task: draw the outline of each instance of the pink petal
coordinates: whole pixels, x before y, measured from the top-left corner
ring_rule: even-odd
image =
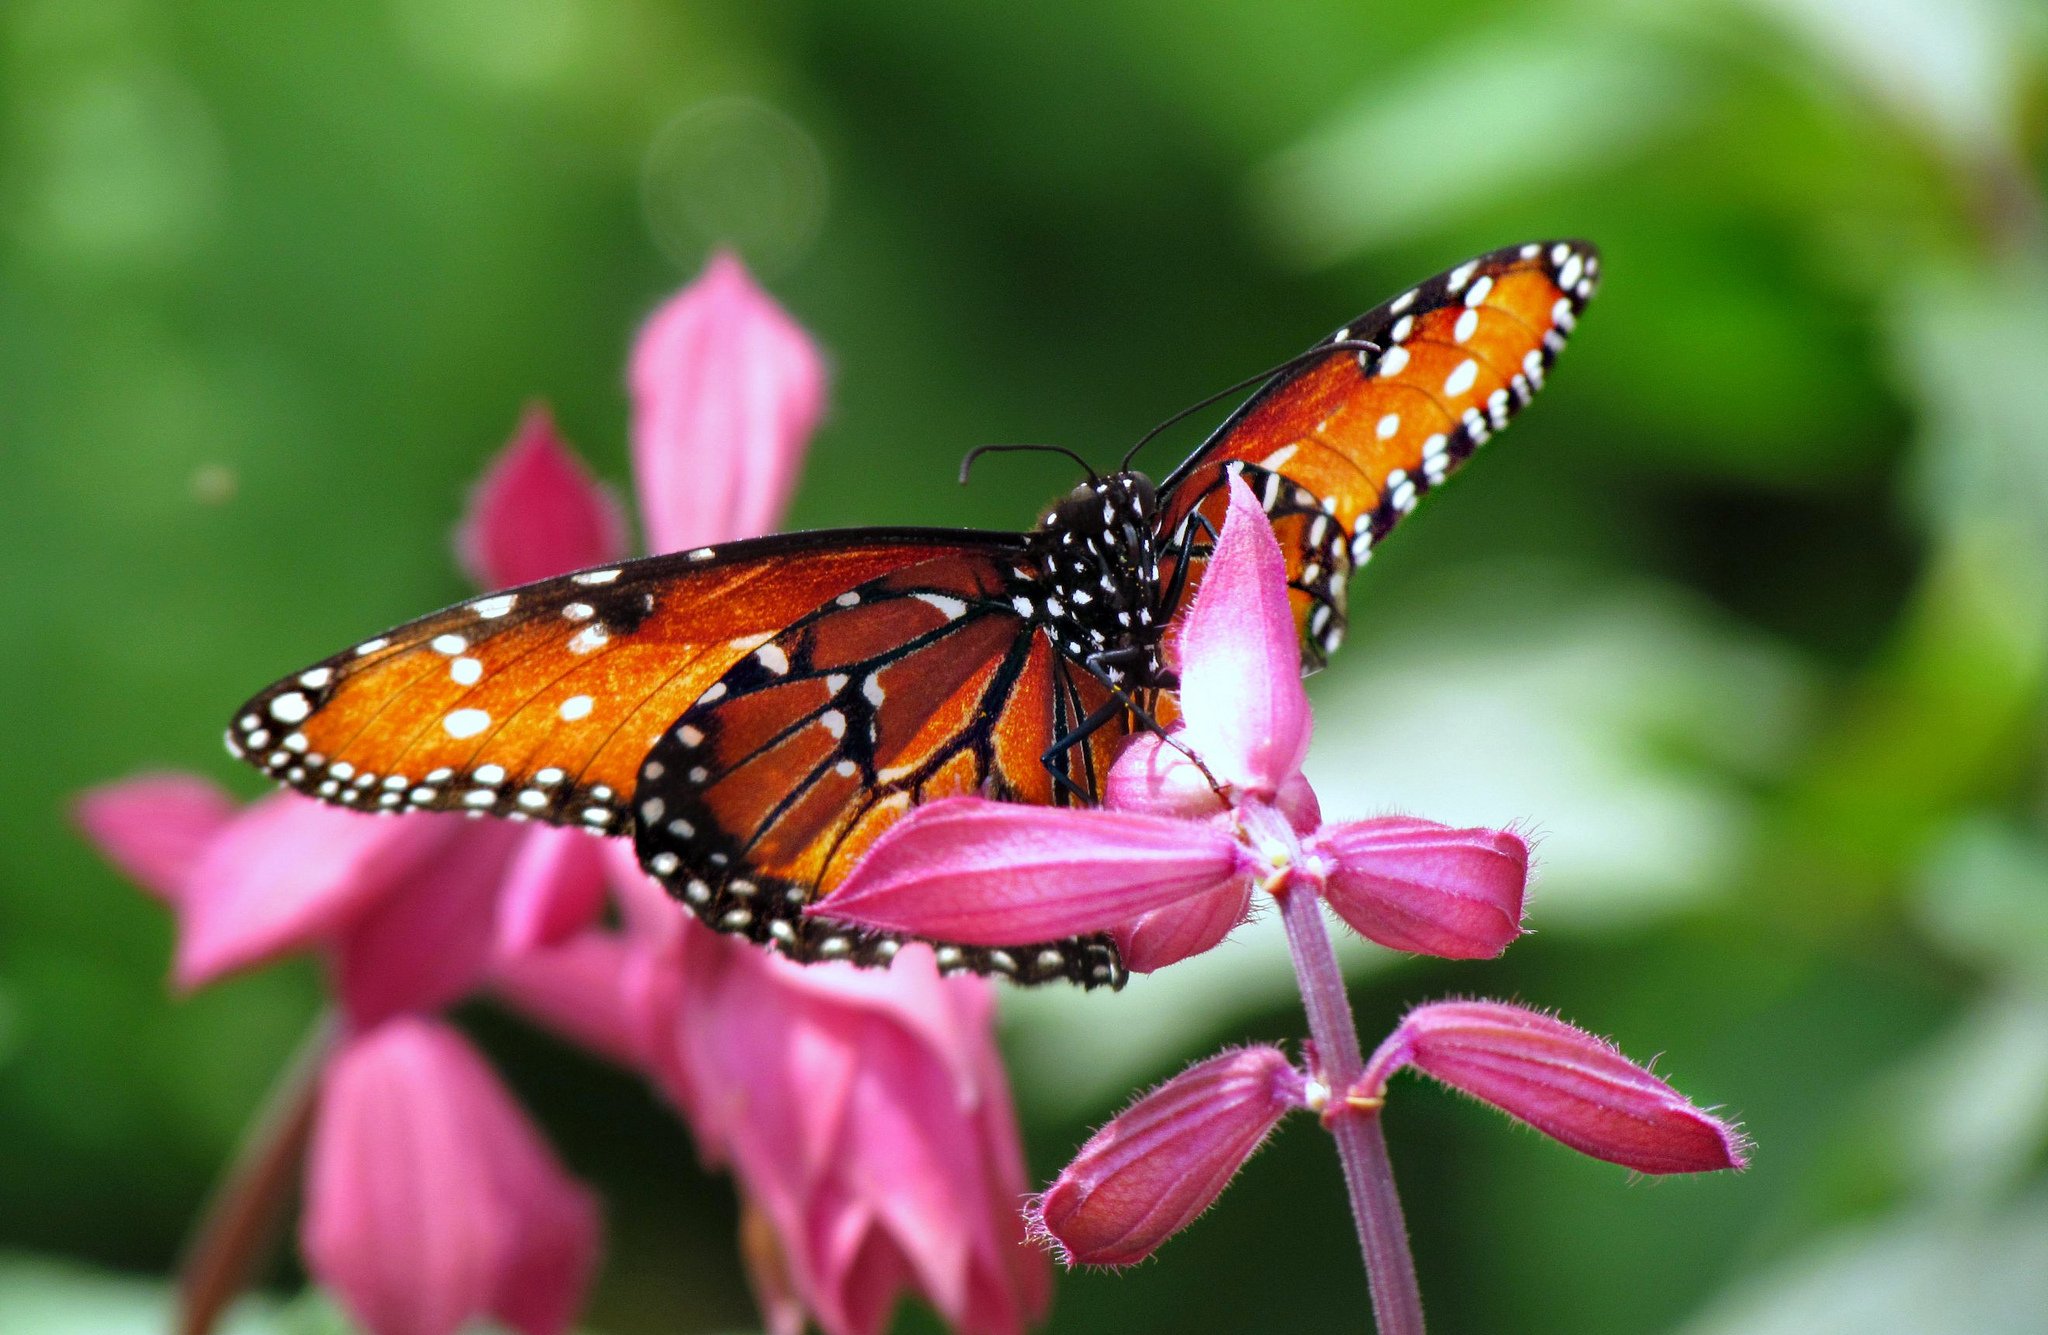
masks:
[[[1239,874],[1239,846],[1227,832],[1202,824],[1134,813],[1046,808],[955,797],[916,808],[878,839],[851,875],[813,908],[822,915],[860,925],[967,944],[1016,945],[1105,930],[1177,901],[1220,887]]]
[[[1125,966],[1134,973],[1149,973],[1214,948],[1249,917],[1251,905],[1251,878],[1240,877],[1216,889],[1153,911],[1114,929],[1112,933]]]
[[[1262,508],[1241,478],[1231,478],[1229,512],[1178,640],[1182,684],[1179,697],[1187,741],[1220,780],[1269,801],[1300,767],[1312,733],[1307,697],[1301,682],[1299,635],[1289,596],[1285,560]]]
[[[438,1022],[402,1018],[348,1042],[326,1072],[309,1158],[302,1239],[310,1270],[375,1335],[449,1335],[473,1319],[495,1314],[529,1335],[554,1335],[568,1325],[595,1263],[598,1228],[594,1200],[567,1176],[485,1064],[454,1030]]]
[[[603,844],[578,830],[536,827],[528,832],[508,870],[497,908],[496,949],[504,955],[562,943],[593,923],[602,910],[606,899],[607,869]]]
[[[72,815],[79,828],[116,867],[151,893],[175,906],[210,841],[231,823],[236,813],[236,802],[213,783],[193,775],[163,772],[94,787],[75,800]]]
[[[591,930],[560,944],[501,956],[492,965],[490,984],[494,992],[512,1008],[577,1044],[624,1066],[640,1060],[640,1033],[629,1011],[623,981],[640,947],[613,933]]]
[[[598,1263],[602,1229],[595,1195],[568,1176],[543,1139],[479,1059],[470,1065],[472,1124],[478,1139],[478,1152],[488,1156],[501,1206],[510,1220],[509,1245],[498,1263],[489,1311],[504,1324],[527,1335],[556,1335],[572,1325]]]
[[[1120,750],[1105,783],[1104,805],[1111,809],[1198,819],[1216,817],[1229,810],[1229,802],[1211,786],[1210,779],[1175,742],[1187,747],[1182,729],[1170,729],[1166,736],[1148,731],[1130,736]],[[1283,782],[1273,803],[1298,833],[1307,834],[1321,825],[1319,802],[1306,777],[1296,771]]]
[[[561,439],[545,404],[528,407],[509,445],[489,467],[471,496],[468,513],[456,533],[457,555],[464,570],[480,587],[495,588],[524,584],[573,570],[618,560],[628,551],[623,513],[616,498],[592,477]]]
[[[397,888],[366,909],[337,939],[337,987],[350,1020],[365,1028],[402,1012],[434,1010],[460,999],[482,982],[492,955],[496,901],[514,854],[527,831],[516,825],[496,822],[460,822],[461,827]]]
[[[174,976],[180,987],[190,988],[332,937],[393,888],[461,828],[459,818],[432,816],[379,818],[326,806],[291,793],[276,793],[253,804],[211,841],[180,895],[180,932]]]
[[[829,1331],[878,1331],[905,1287],[922,1292],[952,1328],[974,1335],[1012,1335],[1043,1304],[1044,1262],[1023,1245],[1016,1204],[1024,1189],[1024,1169],[1014,1114],[993,1039],[989,988],[981,980],[939,977],[929,947],[906,946],[889,970],[857,971],[842,965],[801,967],[694,926],[684,939],[708,943],[684,964],[690,991],[679,1036],[745,1197],[771,1223],[790,1289]],[[818,975],[861,979],[862,987],[834,988],[816,985]]]
[[[1304,1105],[1303,1078],[1278,1048],[1259,1046],[1224,1053],[1191,1067],[1141,1098],[1092,1137],[1031,1210],[1031,1224],[1056,1244],[1066,1265],[1135,1265],[1207,1209],[1285,1114]]]
[[[807,335],[752,280],[736,257],[721,252],[696,281],[656,311],[640,333],[631,361],[632,437],[637,494],[650,548],[662,552],[767,532],[775,527],[790,497],[809,436],[823,411],[825,379],[820,357]]]
[[[1322,893],[1334,911],[1362,935],[1390,948],[1449,958],[1469,959],[1497,957],[1519,934],[1528,870],[1528,845],[1513,832],[1482,829],[1457,829],[1410,817],[1390,817],[1339,824],[1319,830],[1312,843],[1334,861]]]
[[[1483,1001],[1430,1003],[1414,1009],[1374,1055],[1356,1089],[1368,1097],[1379,1096],[1391,1071],[1408,1065],[1505,1112],[1585,1154],[1651,1175],[1746,1167],[1746,1145],[1735,1128],[1693,1106],[1667,1084],[1627,1060],[1612,1044],[1552,1017],[1519,1006]]]
[[[1200,821],[1227,812],[1229,805],[1187,753],[1154,731],[1131,735],[1120,748],[1104,785],[1103,805],[1110,809]]]

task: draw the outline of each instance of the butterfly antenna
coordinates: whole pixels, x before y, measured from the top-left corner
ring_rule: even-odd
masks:
[[[1380,346],[1368,341],[1346,339],[1322,344],[1210,395],[1169,417],[1146,433],[1126,452],[1119,464],[1119,471],[1127,471],[1133,459],[1143,447],[1165,431],[1190,416],[1230,396],[1267,382],[1276,377],[1338,351],[1379,352]]]
[[[1073,450],[1058,445],[1037,443],[984,445],[976,447],[964,455],[960,469],[959,480],[961,485],[967,485],[971,467],[976,459],[984,454],[1014,452],[1051,452],[1064,455],[1079,464],[1087,474],[1090,482],[1099,482],[1100,478],[1088,461]]]

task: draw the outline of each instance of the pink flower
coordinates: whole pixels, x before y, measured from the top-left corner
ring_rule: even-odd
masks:
[[[462,568],[478,585],[489,588],[529,583],[569,571],[622,558],[628,551],[625,517],[618,502],[567,449],[545,404],[528,407],[509,445],[485,473],[472,496],[467,516],[456,531],[456,552]]]
[[[562,943],[538,999],[587,1019],[607,1009],[589,998],[633,1000],[576,1036],[614,1057],[650,1053],[649,1034],[678,1026],[676,975],[650,958],[614,972],[619,956],[585,936],[606,898],[606,853],[584,835],[427,815],[375,821],[283,793],[241,809],[204,779],[166,774],[104,786],[81,797],[75,818],[108,857],[165,901],[180,922],[174,980],[186,990],[304,949],[326,955],[345,1011],[347,1036],[327,1070],[308,1203],[308,1261],[378,1335],[440,1332],[487,1311],[529,1332],[560,1330],[572,1317],[595,1257],[595,1227],[571,1226],[589,1212],[477,1058],[448,1029],[415,1017],[458,1000],[532,951]],[[766,523],[785,501],[822,396],[822,374],[805,337],[727,258],[651,320],[634,357],[635,456],[649,528],[664,539],[695,523],[694,543],[742,535]],[[477,489],[455,543],[463,566],[485,585],[520,583],[623,556],[626,530],[618,504],[566,449],[545,410],[533,409]],[[683,1103],[689,1097],[679,1061],[651,1061],[649,1072]],[[238,1273],[234,1258],[209,1260],[214,1274]]]
[[[1305,1106],[1305,1079],[1277,1047],[1258,1046],[1225,1052],[1197,1064],[1143,1096],[1091,1138],[1030,1210],[1033,1230],[1056,1244],[1066,1264],[1117,1266],[1135,1264],[1205,1211],[1286,1113]]]
[[[1725,1127],[1591,1037],[1513,1007],[1478,1003],[1419,1008],[1365,1069],[1318,901],[1362,934],[1391,947],[1457,958],[1493,957],[1519,934],[1529,858],[1524,840],[1509,831],[1457,829],[1403,816],[1327,824],[1299,769],[1311,726],[1283,560],[1264,513],[1242,481],[1232,479],[1229,513],[1179,638],[1182,727],[1127,742],[1108,777],[1109,811],[1032,808],[961,798],[913,810],[881,837],[854,873],[814,908],[825,916],[887,930],[991,946],[1111,930],[1133,969],[1155,968],[1216,944],[1246,913],[1255,888],[1281,904],[1318,1058],[1302,1071],[1271,1047],[1227,1053],[1195,1066],[1141,1099],[1090,1140],[1034,1207],[1033,1227],[1072,1264],[1133,1265],[1207,1208],[1282,1116],[1299,1107],[1315,1109],[1338,1141],[1381,1316],[1419,1330],[1419,1303],[1377,1117],[1387,1072],[1408,1063],[1504,1108],[1582,1151],[1656,1172],[1740,1166],[1740,1147]]]
[[[1498,1001],[1428,1003],[1412,1010],[1371,1059],[1352,1093],[1369,1100],[1384,1097],[1386,1079],[1403,1067],[1411,1067],[1503,1111],[1581,1152],[1650,1175],[1744,1168],[1748,1146],[1735,1128],[1693,1106],[1671,1087],[1626,1059],[1611,1043],[1540,1012]]]
[[[106,785],[82,795],[74,814],[83,829],[114,861],[170,906],[180,926],[173,980],[186,991],[300,950],[319,948],[330,954],[345,1009],[358,1025],[369,1025],[400,1011],[438,1007],[468,991],[483,973],[491,942],[491,904],[519,834],[440,815],[376,821],[281,792],[237,810],[228,795],[196,776],[148,776]]]
[[[777,527],[794,486],[808,439],[823,411],[825,379],[820,358],[808,336],[754,283],[736,257],[722,252],[713,257],[700,279],[653,314],[641,332],[631,362],[633,463],[644,527],[651,550],[662,552],[765,533]]]
[[[508,944],[494,966],[498,993],[527,1014],[640,1070],[683,1111],[707,1160],[730,1165],[743,1195],[744,1245],[771,1328],[790,1330],[806,1310],[833,1335],[879,1331],[902,1292],[919,1292],[958,1330],[1005,1335],[1044,1309],[1049,1278],[1044,1254],[1024,1244],[1017,1206],[1026,1189],[1015,1116],[992,1036],[992,991],[980,979],[939,979],[928,951],[907,949],[887,973],[834,965],[802,967],[705,928],[640,871],[623,843],[603,850],[623,932],[594,927],[597,903],[587,868],[534,872],[530,893],[508,893],[499,915]],[[719,256],[704,277],[648,320],[632,360],[634,463],[643,528],[657,552],[750,536],[775,526],[823,403],[824,371],[811,343],[730,257]]]
[[[1307,885],[1359,931],[1387,946],[1463,959],[1497,956],[1519,933],[1527,866],[1527,846],[1513,832],[1455,829],[1405,817],[1326,825],[1298,769],[1310,732],[1309,707],[1299,677],[1298,633],[1285,592],[1284,562],[1264,513],[1241,480],[1233,479],[1229,514],[1180,639],[1183,725],[1168,737],[1140,736],[1125,747],[1111,773],[1107,795],[1121,810],[1037,809],[964,797],[919,808],[888,829],[859,866],[812,911],[863,926],[994,947],[1114,930],[1133,970],[1148,971],[1215,944],[1247,913],[1253,886]]]
[[[1013,1107],[992,1034],[992,990],[980,978],[939,976],[929,948],[908,946],[885,973],[836,964],[801,966],[703,927],[626,857],[614,857],[612,874],[626,932],[591,931],[558,949],[530,952],[505,967],[498,986],[519,1008],[644,1070],[685,1111],[706,1160],[730,1166],[756,1219],[745,1246],[768,1312],[807,1310],[833,1335],[864,1335],[884,1329],[900,1292],[917,1291],[956,1329],[976,1335],[1017,1332],[1045,1306],[1048,1284],[1044,1254],[1025,1245],[1019,1207],[1027,1188]]]
[[[383,1335],[447,1335],[487,1315],[529,1335],[554,1335],[568,1327],[597,1259],[599,1227],[596,1203],[562,1169],[486,1064],[453,1029],[438,1022],[404,1017],[345,1043],[325,1070],[309,1155],[303,1245],[311,1268],[364,1326]]]

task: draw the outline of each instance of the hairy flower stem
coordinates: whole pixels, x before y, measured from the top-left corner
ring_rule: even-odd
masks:
[[[178,1335],[208,1335],[270,1253],[296,1189],[312,1123],[324,1060],[333,1047],[339,1027],[330,1014],[319,1018],[278,1079],[206,1209],[178,1272]]]
[[[1356,1107],[1342,1098],[1361,1073],[1363,1062],[1353,1016],[1317,896],[1291,872],[1274,894],[1280,905],[1294,967],[1323,1079],[1332,1095],[1322,1119],[1336,1141],[1363,1254],[1379,1335],[1423,1335],[1425,1328],[1415,1271],[1377,1107]]]

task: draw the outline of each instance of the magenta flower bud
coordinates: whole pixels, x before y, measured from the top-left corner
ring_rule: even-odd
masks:
[[[1229,482],[1229,508],[1201,586],[1183,624],[1177,645],[1182,679],[1179,699],[1185,740],[1221,782],[1249,795],[1271,801],[1288,778],[1298,772],[1312,733],[1310,709],[1301,680],[1300,635],[1289,594],[1284,555],[1261,506],[1241,477]]]
[[[1428,1003],[1414,1009],[1374,1055],[1354,1089],[1360,1097],[1380,1098],[1388,1075],[1407,1065],[1501,1110],[1585,1154],[1651,1175],[1745,1168],[1748,1146],[1736,1128],[1693,1106],[1674,1089],[1624,1057],[1611,1043],[1547,1015],[1507,1003],[1477,1001]]]
[[[755,283],[737,258],[723,251],[711,258],[700,277],[657,309],[636,339],[630,368],[633,462],[643,526],[652,551],[663,552],[767,532],[776,525],[795,483],[808,440],[823,410],[826,384],[822,358],[806,333]]]
[[[1032,1232],[1055,1243],[1065,1264],[1123,1266],[1137,1263],[1206,1210],[1284,1115],[1305,1105],[1305,1079],[1276,1047],[1260,1046],[1229,1051],[1194,1065],[1147,1094],[1094,1135],[1046,1192],[1027,1211]]]
[[[366,1329],[378,1335],[449,1335],[487,1314],[524,1335],[558,1335],[570,1325],[597,1261],[600,1227],[596,1202],[563,1168],[483,1060],[454,1029],[440,1022],[407,1016],[352,1039],[339,1050],[326,1070],[308,1161],[302,1238],[309,1267]]]
[[[1510,831],[1458,829],[1411,817],[1388,817],[1324,827],[1313,842],[1334,863],[1325,880],[1324,899],[1342,919],[1366,937],[1390,948],[1448,958],[1469,959],[1497,957],[1519,934],[1528,869],[1528,845]]]
[[[628,551],[626,519],[617,498],[597,481],[564,443],[545,404],[527,408],[511,441],[489,467],[472,494],[467,513],[455,536],[456,553],[465,572],[481,587],[496,588],[525,583],[622,558]]]
[[[851,874],[808,911],[867,927],[962,943],[1007,946],[1113,929],[1150,912],[1223,888],[1240,877],[1243,858],[1232,834],[1214,826],[1137,813],[1036,807],[970,798],[948,798],[914,809],[877,839]]]

